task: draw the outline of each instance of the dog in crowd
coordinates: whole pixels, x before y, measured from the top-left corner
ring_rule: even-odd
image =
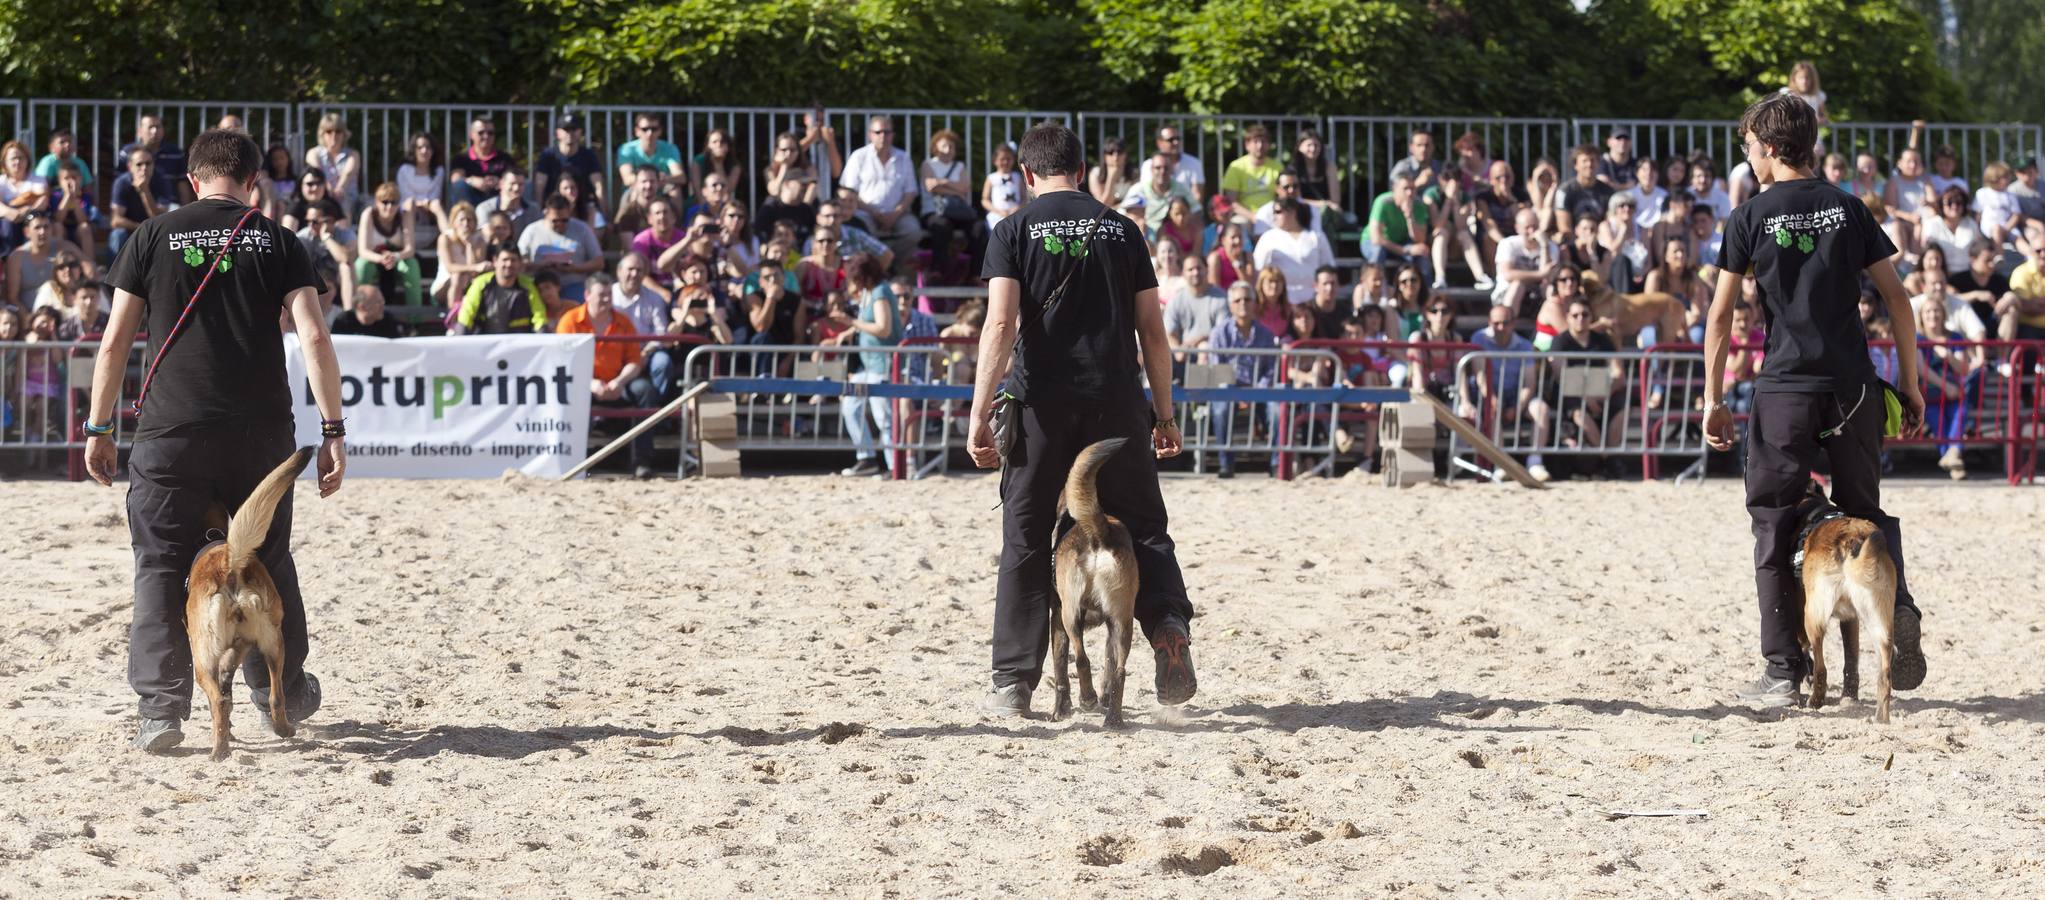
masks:
[[[1612,338],[1616,346],[1622,349],[1635,347],[1642,331],[1649,326],[1657,327],[1658,342],[1681,343],[1687,340],[1683,305],[1673,295],[1661,292],[1630,294],[1622,294],[1612,288],[1595,272],[1585,272],[1580,275],[1580,290],[1591,303],[1595,315],[1612,323]]]
[[[1081,452],[1070,471],[1059,501],[1059,519],[1054,540],[1054,578],[1058,603],[1050,609],[1051,681],[1056,694],[1052,720],[1067,719],[1072,709],[1067,669],[1068,650],[1076,658],[1081,709],[1093,710],[1097,703],[1090,662],[1082,640],[1085,630],[1104,623],[1107,638],[1104,667],[1098,701],[1107,727],[1119,729],[1128,656],[1132,640],[1138,573],[1131,536],[1122,521],[1103,513],[1099,505],[1096,476],[1105,463],[1129,441],[1126,437],[1097,442]]]
[[[232,678],[251,646],[261,651],[270,677],[270,718],[275,735],[291,738],[295,731],[286,713],[283,668],[283,603],[270,574],[256,556],[269,530],[278,504],[311,459],[313,450],[302,448],[269,473],[226,523],[224,540],[208,544],[197,556],[187,579],[186,619],[195,679],[210,703],[214,743],[211,758],[219,762],[229,754]],[[226,518],[217,503],[207,519]]]
[[[1889,723],[1891,688],[1892,639],[1897,580],[1895,567],[1884,535],[1871,521],[1846,516],[1828,500],[1823,487],[1813,480],[1797,510],[1803,525],[1799,553],[1804,599],[1804,646],[1812,660],[1809,707],[1822,708],[1828,684],[1823,644],[1828,623],[1837,614],[1844,656],[1842,694],[1857,699],[1859,686],[1858,649],[1863,632],[1873,645],[1879,663],[1875,722]]]

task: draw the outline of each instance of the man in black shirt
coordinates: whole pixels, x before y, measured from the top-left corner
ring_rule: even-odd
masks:
[[[1094,442],[1118,436],[1132,439],[1099,473],[1101,506],[1124,522],[1133,538],[1140,579],[1135,613],[1156,654],[1156,691],[1161,704],[1183,704],[1196,690],[1187,624],[1193,614],[1169,534],[1154,460],[1177,455],[1183,443],[1171,400],[1171,358],[1155,281],[1140,226],[1092,199],[1084,189],[1085,163],[1077,136],[1060,124],[1030,128],[1019,145],[1019,163],[1036,198],[992,230],[983,273],[991,290],[976,375],[969,454],[982,469],[1001,465],[990,419],[998,390],[1019,398],[1018,435],[1003,480],[1003,548],[999,564],[993,643],[993,687],[981,708],[999,715],[1027,716],[1031,694],[1043,671],[1053,587],[1052,539],[1059,495],[1077,454]],[[1071,281],[1056,304],[1047,309],[1046,302],[1070,274]],[[1148,375],[1153,396],[1145,402],[1139,369]],[[1012,347],[1020,330],[1022,344],[1019,360]]]
[[[386,302],[377,285],[360,285],[355,288],[352,309],[342,312],[331,325],[332,334],[351,335],[396,339],[409,335],[409,329],[402,323],[386,314]]]
[[[585,141],[585,127],[581,116],[569,114],[557,120],[555,127],[556,142],[540,153],[534,167],[536,194],[543,198],[558,192],[558,181],[565,176],[575,178],[580,188],[581,206],[574,212],[578,217],[583,216],[589,206],[603,199],[603,180],[597,177],[603,170],[603,163]]]
[[[262,175],[262,152],[246,134],[212,129],[195,140],[188,151],[188,178],[198,200],[140,224],[106,278],[115,291],[109,325],[97,356],[87,429],[87,472],[102,485],[111,485],[117,464],[113,420],[133,337],[146,324],[149,359],[129,469],[128,515],[137,570],[128,670],[143,721],[134,744],[152,753],[168,750],[183,740],[179,723],[190,714],[193,664],[184,625],[184,578],[206,541],[206,512],[213,501],[236,510],[261,479],[294,451],[291,386],[287,381],[279,314],[288,309],[305,353],[308,378],[327,436],[317,456],[320,495],[329,496],[340,488],[344,469],[339,372],[310,258],[297,236],[250,208]],[[308,646],[303,604],[290,552],[291,496],[286,493],[259,554],[284,603],[285,685],[272,685],[260,651],[249,652],[242,669],[253,702],[266,709],[270,689],[285,690],[288,714],[297,722],[320,706],[319,682],[302,668]]]
[[[1899,523],[1880,509],[1880,452],[1887,418],[1884,388],[1874,371],[1858,313],[1860,275],[1866,271],[1883,298],[1894,332],[1905,431],[1915,429],[1923,416],[1911,307],[1891,261],[1897,251],[1863,203],[1812,174],[1816,116],[1803,100],[1782,93],[1750,105],[1739,126],[1756,179],[1769,188],[1738,207],[1727,221],[1719,265],[1730,277],[1720,277],[1706,324],[1706,437],[1713,449],[1729,450],[1737,437],[1733,417],[1722,396],[1732,320],[1745,274],[1755,278],[1769,326],[1764,363],[1756,380],[1748,440],[1746,494],[1754,535],[1765,673],[1736,696],[1766,707],[1798,704],[1810,664],[1800,646],[1804,597],[1792,566],[1801,528],[1797,511],[1819,452],[1825,454],[1832,474],[1831,500],[1847,515],[1874,521],[1885,538],[1897,575],[1892,688],[1905,691],[1920,685],[1927,667],[1920,646],[1920,614],[1906,583]]]

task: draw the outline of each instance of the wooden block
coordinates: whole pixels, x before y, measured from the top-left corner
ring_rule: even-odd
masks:
[[[1410,401],[1405,403],[1385,404],[1380,409],[1379,432],[1380,446],[1402,448],[1419,451],[1430,451],[1435,447],[1437,435],[1432,409],[1425,404]]]
[[[1542,489],[1546,486],[1532,477],[1526,468],[1488,439],[1471,424],[1458,417],[1445,404],[1423,392],[1414,392],[1412,396],[1414,400],[1426,403],[1434,409],[1436,420],[1453,430],[1458,438],[1474,447],[1478,453],[1523,486],[1533,489]]]
[[[740,457],[740,451],[736,441],[704,441],[697,456],[704,461],[737,461]]]
[[[698,418],[711,418],[737,416],[738,408],[736,400],[730,394],[704,394],[697,400],[693,414]]]
[[[1433,465],[1431,452],[1418,452],[1401,448],[1385,447],[1381,449],[1381,473],[1386,487],[1406,487],[1429,483],[1433,477]]]
[[[697,436],[702,440],[723,439],[728,439],[736,437],[738,432],[737,423],[735,417],[717,417],[708,419],[699,419],[695,421]]]
[[[715,478],[734,478],[742,476],[740,464],[737,459],[725,461],[715,461],[705,460],[699,463],[698,472],[702,477]]]

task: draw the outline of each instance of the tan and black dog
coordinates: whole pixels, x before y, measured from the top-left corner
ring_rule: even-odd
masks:
[[[1875,722],[1888,724],[1891,694],[1892,640],[1897,580],[1895,567],[1884,535],[1872,521],[1846,516],[1830,503],[1820,485],[1813,481],[1799,507],[1799,517],[1804,524],[1799,552],[1804,599],[1804,646],[1812,660],[1809,708],[1822,708],[1828,683],[1823,644],[1829,620],[1836,614],[1839,620],[1844,658],[1842,696],[1857,698],[1859,683],[1858,657],[1859,639],[1864,634],[1873,646],[1879,663]]]
[[[1101,512],[1095,477],[1104,464],[1129,441],[1126,437],[1097,442],[1080,453],[1069,473],[1060,501],[1060,518],[1053,545],[1056,594],[1059,602],[1050,609],[1051,680],[1056,696],[1052,719],[1064,720],[1072,710],[1067,668],[1068,651],[1077,659],[1081,709],[1095,709],[1096,699],[1090,663],[1083,644],[1084,630],[1104,623],[1107,637],[1105,660],[1099,700],[1107,727],[1119,728],[1127,661],[1132,639],[1138,575],[1132,540],[1124,523]]]
[[[295,732],[286,712],[283,672],[284,650],[282,632],[283,604],[271,576],[257,557],[279,503],[313,455],[310,448],[298,450],[264,478],[227,523],[225,540],[207,545],[196,558],[187,581],[186,619],[195,680],[207,696],[211,709],[213,736],[212,760],[223,760],[229,752],[232,679],[244,655],[253,647],[261,651],[270,675],[270,717],[275,734],[288,738]]]

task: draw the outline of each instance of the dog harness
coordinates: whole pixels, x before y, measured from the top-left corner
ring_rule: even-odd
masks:
[[[194,556],[194,560],[203,555],[209,550],[218,545],[225,543],[226,536],[220,529],[208,529],[204,536],[207,541]],[[190,588],[189,573],[184,580],[184,587],[188,592]]]
[[[1836,519],[1843,518],[1847,515],[1837,507],[1830,507],[1802,528],[1798,535],[1795,552],[1792,559],[1793,572],[1800,584],[1805,556],[1804,547],[1810,534],[1823,523]]]

